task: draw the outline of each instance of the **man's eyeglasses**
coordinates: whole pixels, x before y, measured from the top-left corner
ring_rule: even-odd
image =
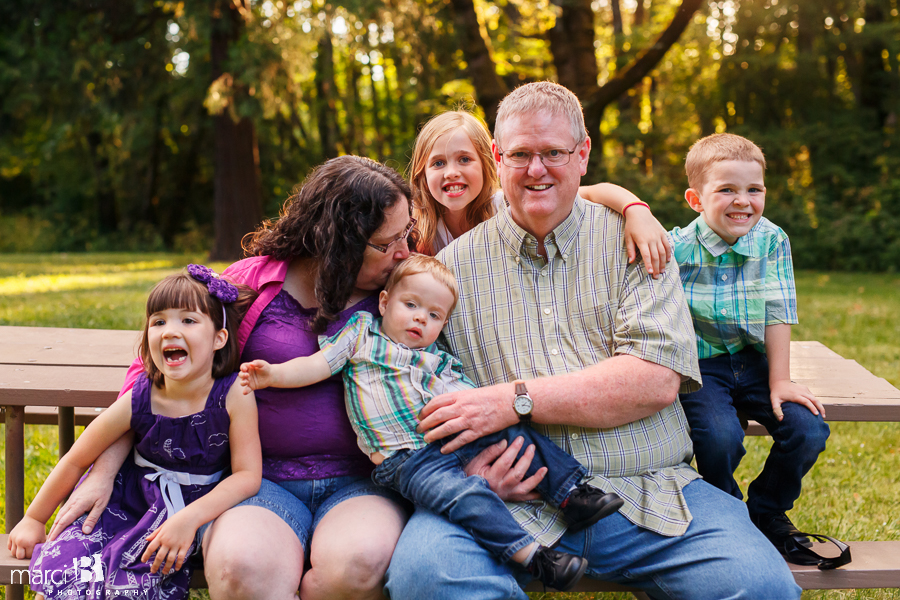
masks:
[[[516,168],[521,168],[528,167],[531,163],[534,156],[538,155],[544,166],[551,167],[558,167],[563,166],[569,163],[571,156],[579,145],[577,144],[571,151],[564,148],[557,148],[545,150],[539,153],[535,153],[521,150],[506,152],[499,152],[500,157],[503,164],[509,167]]]
[[[386,245],[378,245],[367,241],[368,246],[382,253],[387,253],[390,248],[399,242],[402,241],[406,242],[412,230],[417,223],[417,218],[411,217],[408,225],[401,235]]]

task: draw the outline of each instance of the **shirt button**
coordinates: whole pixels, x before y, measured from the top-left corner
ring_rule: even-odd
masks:
[[[520,257],[516,256],[515,259],[515,261],[518,265],[520,262]]]
[[[576,433],[572,433],[571,435],[571,439],[573,440],[577,440],[579,437],[580,436]]]
[[[728,275],[722,275],[721,279],[724,281],[726,281],[728,277],[726,276]]]
[[[541,276],[546,277],[547,273],[547,272],[548,271],[544,270],[540,272]]]
[[[550,308],[544,308],[543,311],[545,315],[550,315],[552,311],[551,310]]]
[[[727,310],[725,309],[723,309],[719,312],[723,315],[726,315],[727,314]]]
[[[554,348],[552,349],[551,350],[551,354],[555,356],[559,354],[559,353],[558,349]]]
[[[567,260],[569,255],[567,253],[563,253],[562,256],[563,259],[566,260]]]

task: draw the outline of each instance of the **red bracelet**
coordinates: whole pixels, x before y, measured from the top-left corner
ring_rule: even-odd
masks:
[[[635,201],[628,204],[624,207],[622,211],[622,215],[624,216],[626,211],[631,207],[635,205],[641,205],[646,207],[650,210],[649,204],[645,202],[641,201]]]

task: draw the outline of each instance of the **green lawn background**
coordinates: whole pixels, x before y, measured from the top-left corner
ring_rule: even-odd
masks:
[[[122,254],[0,254],[0,325],[15,325],[122,329],[138,329],[142,326],[144,300],[153,283],[190,262],[202,262],[202,255]],[[832,423],[832,434],[825,452],[804,482],[804,492],[790,516],[801,529],[831,535],[846,540],[900,540],[900,423]],[[872,372],[900,388],[900,275],[798,272],[797,283],[800,324],[793,329],[793,340],[818,340],[846,358],[854,359]],[[28,426],[26,433],[26,503],[30,501],[55,463],[57,454],[56,428],[49,426]],[[748,453],[736,475],[744,491],[762,465],[772,441],[767,438],[748,438]],[[900,599],[900,590],[860,590],[854,591],[804,592],[803,599]],[[585,600],[596,598],[632,598],[627,594],[531,594],[532,599]],[[0,462],[5,444],[5,427],[0,442]],[[193,592],[191,597],[206,598],[205,592]],[[220,272],[226,265],[213,263]]]

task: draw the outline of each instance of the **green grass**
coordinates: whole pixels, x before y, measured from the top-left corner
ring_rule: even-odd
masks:
[[[202,257],[158,254],[60,254],[18,255],[0,255],[0,325],[21,325],[94,328],[139,329],[142,323],[143,305],[149,288],[167,274],[191,262],[203,261]],[[899,423],[832,423],[832,434],[825,452],[804,482],[804,492],[790,516],[802,530],[828,534],[846,540],[900,540],[900,427]],[[892,275],[799,272],[797,276],[800,322],[794,329],[792,339],[818,340],[845,357],[854,359],[875,374],[900,387],[900,302],[900,277]],[[26,501],[30,501],[55,463],[57,451],[56,429],[49,426],[28,426],[26,433]],[[749,438],[747,455],[736,476],[744,489],[759,471],[771,445],[769,438]],[[803,599],[900,599],[900,590],[861,590],[853,591],[804,592]],[[531,594],[532,599],[587,600],[597,598],[632,598],[627,594],[575,594],[559,595]],[[0,441],[0,457],[5,443],[5,429]],[[211,265],[220,271],[224,264]]]

